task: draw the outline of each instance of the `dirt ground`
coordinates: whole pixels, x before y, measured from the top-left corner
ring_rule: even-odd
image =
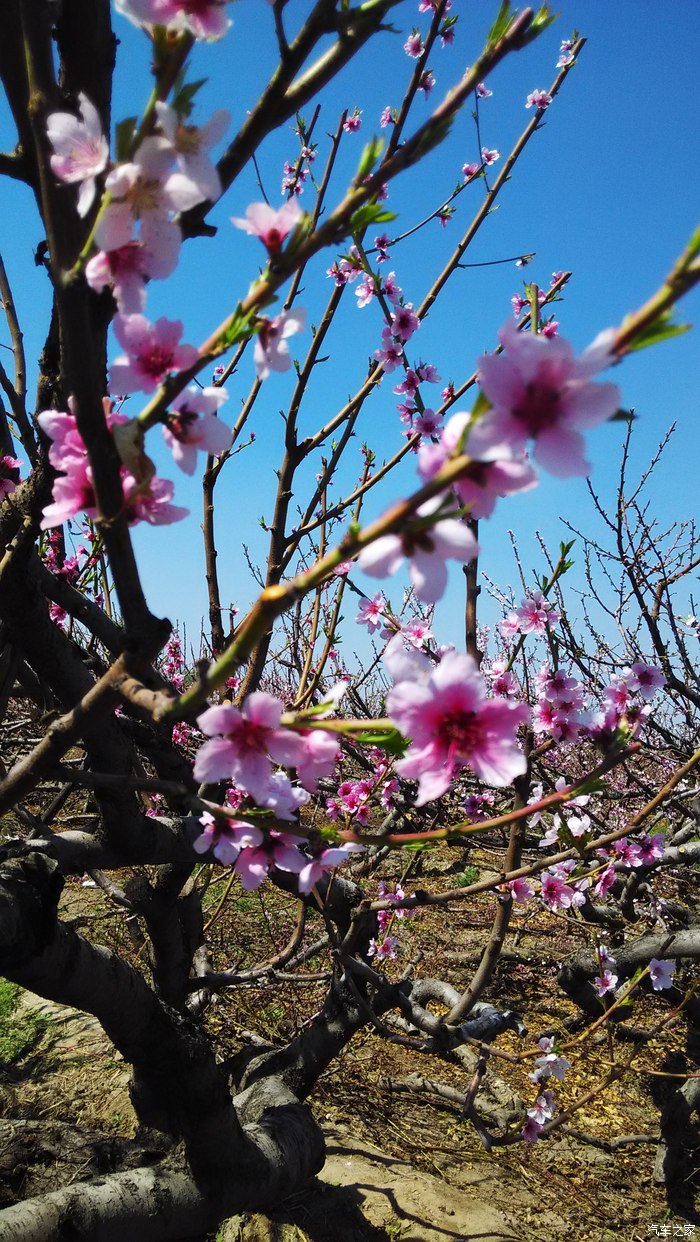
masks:
[[[470,1084],[464,1068],[390,1044],[371,1031],[361,1033],[321,1079],[310,1102],[326,1134],[328,1157],[322,1176],[267,1218],[233,1219],[217,1233],[218,1242],[469,1242],[513,1242],[531,1239],[644,1242],[656,1237],[700,1237],[700,1219],[694,1198],[698,1180],[698,1150],[690,1154],[687,1175],[669,1203],[665,1187],[653,1179],[660,1104],[698,1063],[689,1053],[684,1021],[679,1018],[620,1081],[595,1096],[566,1129],[537,1144],[500,1147],[488,1154],[457,1103],[404,1089],[415,1074],[463,1093]],[[0,1206],[124,1165],[158,1159],[159,1151],[144,1152],[127,1093],[128,1070],[93,1018],[23,994],[12,1020],[27,1024],[27,1045],[0,1072]],[[563,955],[581,946],[581,930],[543,912],[518,916],[488,997],[495,1004],[518,1008],[528,1026],[528,1036],[504,1035],[497,1044],[507,1056],[534,1049],[540,1033],[567,1035],[575,1014],[556,991],[556,968]],[[421,950],[420,973],[462,983],[491,923],[494,899],[486,897],[446,913],[427,911],[401,927],[403,954],[396,973]],[[286,1039],[315,1008],[322,992],[314,984],[246,989],[219,998],[207,1021],[223,1055],[239,1047],[251,1028],[273,1041]],[[230,946],[235,927],[236,961],[243,966],[267,956],[284,942],[294,921],[295,903],[278,893],[240,894],[219,910],[221,883],[207,900],[214,965],[231,963]],[[66,886],[63,915],[84,920],[88,935],[140,960],[122,919],[99,890],[83,888],[77,879]],[[555,1084],[560,1109],[595,1089],[606,1069],[628,1056],[630,1044],[603,1031],[579,1048],[565,1084]],[[502,1060],[495,1068],[500,1079],[529,1106],[537,1093],[528,1076],[533,1061]],[[634,1011],[635,1024],[651,1026],[664,1011],[662,1001],[652,997]],[[454,886],[454,866],[449,859],[433,863]],[[449,923],[449,948],[445,947],[446,919]]]

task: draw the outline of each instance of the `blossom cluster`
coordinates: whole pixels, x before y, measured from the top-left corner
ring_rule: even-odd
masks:
[[[334,822],[341,820],[354,823],[363,828],[368,824],[374,799],[385,813],[395,805],[399,794],[399,783],[395,778],[389,775],[390,765],[388,758],[382,751],[376,750],[370,756],[374,761],[370,776],[358,780],[344,780],[338,786],[335,795],[326,798],[326,812],[328,819]]]
[[[219,176],[208,152],[220,140],[229,124],[229,113],[221,109],[203,128],[190,124],[188,115],[161,101],[156,106],[157,128],[140,142],[129,161],[118,164],[108,171],[104,183],[106,195],[95,225],[96,254],[88,261],[85,273],[89,285],[97,291],[109,286],[123,315],[142,311],[146,300],[145,284],[148,279],[163,279],[171,274],[177,264],[182,237],[176,216],[203,202],[216,200],[222,191]],[[97,177],[104,173],[108,164],[108,149],[95,108],[84,95],[79,96],[82,121],[68,113],[52,113],[48,119],[48,136],[54,148],[51,167],[59,179],[80,184],[78,210],[84,215],[93,203]]]
[[[78,429],[71,398],[68,412],[50,410],[39,413],[37,420],[42,430],[52,442],[49,451],[49,461],[58,473],[54,482],[52,502],[43,509],[41,529],[45,530],[63,523],[81,513],[92,519],[98,517],[98,507],[92,472],[84,442]],[[126,465],[121,465],[120,472],[123,495],[123,510],[130,525],[144,521],[155,525],[168,524],[187,516],[188,511],[171,503],[174,492],[173,483],[153,475],[149,479],[137,478]],[[111,429],[129,422],[124,416],[112,412],[111,403],[105,402],[106,425]]]
[[[560,620],[560,615],[549,600],[547,600],[541,590],[535,590],[529,595],[525,597],[518,609],[510,612],[504,620],[499,623],[499,628],[504,637],[514,637],[518,635],[534,634],[541,637]]]
[[[93,549],[86,548],[82,542],[78,544],[73,554],[66,555],[60,530],[51,529],[45,539],[42,551],[42,560],[47,569],[57,578],[75,587],[79,587],[83,595],[93,594],[95,603],[101,608],[104,604],[104,597],[98,572],[97,559]],[[50,618],[59,628],[63,628],[68,614],[61,604],[52,601],[49,607]],[[81,533],[87,544],[95,541],[94,531],[87,524]]]
[[[612,737],[620,727],[639,728],[649,714],[649,702],[665,682],[662,670],[655,666],[638,661],[614,676],[604,689],[600,706],[596,707],[587,699],[583,685],[578,679],[561,669],[554,672],[544,665],[536,677],[538,701],[533,713],[533,721],[536,731],[547,733],[559,744],[571,743],[583,735],[602,742]]]
[[[395,960],[399,946],[399,937],[390,930],[395,926],[395,920],[413,919],[417,910],[396,905],[389,909],[384,909],[377,912],[377,920],[379,936],[370,939],[368,949],[368,956],[373,957],[376,961]],[[378,888],[378,896],[379,900],[391,899],[399,902],[415,895],[406,893],[400,883],[396,883],[393,892],[385,882],[380,881]]]
[[[9,455],[0,456],[0,503],[9,495],[14,493],[17,485],[14,479],[10,476],[10,472],[18,471],[23,463],[20,460]]]
[[[171,372],[197,366],[198,350],[180,343],[182,324],[162,318],[152,324],[143,314],[147,279],[168,277],[176,266],[181,242],[178,214],[220,195],[222,185],[208,152],[228,127],[229,114],[221,110],[202,128],[189,124],[189,103],[180,111],[161,101],[155,104],[157,127],[138,144],[131,160],[112,167],[105,177],[105,196],[93,230],[97,250],[84,269],[87,283],[97,291],[110,287],[119,311],[114,324],[115,336],[126,353],[114,360],[109,377],[112,393],[152,392]],[[80,119],[67,112],[50,114],[46,129],[53,148],[51,167],[60,181],[79,184],[78,212],[86,215],[94,201],[97,178],[107,171],[109,152],[94,105],[83,95],[79,96]],[[60,523],[82,511],[97,517],[91,468],[72,413],[45,411],[39,417],[40,425],[52,441],[49,457],[59,475],[54,484],[53,503],[44,510],[43,528]],[[173,401],[163,431],[177,464],[187,473],[193,473],[198,449],[219,456],[231,445],[231,432],[215,416],[226,395],[221,389],[188,389]],[[171,0],[123,4],[123,11],[135,20],[186,29],[200,37],[218,37],[226,27],[223,4],[205,3],[196,7]],[[154,476],[135,478],[125,465],[121,470],[128,521],[172,522],[188,512],[172,505],[173,485]],[[106,419],[111,430],[123,419],[109,411]]]
[[[193,843],[193,848],[199,853],[211,852],[224,865],[233,866],[243,888],[250,890],[258,888],[274,868],[297,875],[299,893],[309,893],[326,872],[342,864],[352,853],[362,849],[359,845],[349,844],[321,850],[312,857],[303,851],[304,839],[297,834],[270,830],[264,831],[253,823],[204,812],[200,819],[204,831]]]
[[[340,752],[339,744],[332,734],[322,729],[292,729],[281,725],[283,703],[271,695],[260,691],[249,695],[241,709],[227,703],[210,707],[197,720],[198,727],[209,739],[198,752],[194,768],[195,779],[206,784],[232,779],[260,805],[264,806],[273,774],[273,764],[294,768],[303,787],[313,791],[321,778],[332,774]]]

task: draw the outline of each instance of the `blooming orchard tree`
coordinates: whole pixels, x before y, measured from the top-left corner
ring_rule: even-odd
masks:
[[[279,66],[235,133],[224,109],[195,125],[202,44],[236,37],[226,0],[116,0],[117,23],[130,23],[151,48],[153,80],[139,116],[110,119],[113,26],[109,0],[11,0],[1,17],[0,74],[17,131],[17,150],[0,157],[0,172],[25,184],[35,203],[37,252],[53,302],[33,400],[29,400],[22,330],[3,264],[0,288],[14,355],[15,377],[0,369],[0,717],[4,722],[0,801],[6,838],[0,852],[0,969],[10,981],[94,1014],[132,1069],[132,1104],[163,1160],[9,1207],[0,1216],[2,1238],[85,1236],[165,1239],[192,1236],[239,1210],[269,1207],[304,1184],[323,1164],[323,1135],[305,1102],[324,1069],[363,1026],[421,1053],[456,1058],[477,1077],[462,1102],[485,1146],[539,1141],[568,1119],[556,1092],[573,1063],[563,1027],[530,1042],[518,1015],[485,999],[516,905],[578,919],[588,948],[563,967],[561,982],[591,1030],[612,1025],[647,987],[698,1021],[685,966],[700,956],[700,937],[667,918],[654,886],[658,874],[699,856],[688,822],[687,782],[699,758],[690,741],[700,700],[667,591],[698,560],[678,543],[662,559],[662,586],[648,597],[654,533],[617,547],[651,642],[631,630],[619,650],[578,640],[562,589],[571,543],[518,603],[510,597],[490,648],[476,622],[478,524],[548,471],[560,480],[588,474],[588,434],[620,413],[620,386],[604,375],[632,350],[673,334],[672,307],[700,278],[700,235],[695,234],[659,290],[577,356],[550,313],[570,275],[559,271],[546,291],[529,284],[478,360],[445,359],[460,378],[439,389],[441,360],[423,360],[415,344],[420,328],[584,49],[581,38],[563,39],[551,86],[523,97],[524,131],[507,160],[477,139],[480,161],[463,165],[448,200],[428,203],[423,225],[449,226],[469,185],[483,194],[474,218],[422,302],[412,301],[388,266],[401,242],[394,178],[431,156],[460,109],[488,101],[497,65],[550,30],[552,14],[502,5],[484,46],[434,106],[439,58],[465,37],[449,0],[372,0],[360,5],[318,0],[295,30],[284,0],[259,5],[278,42]],[[281,373],[290,372],[267,562],[253,567],[261,592],[236,620],[219,576],[215,501],[254,436],[252,419]],[[160,527],[164,561],[177,567],[183,487],[158,473],[166,453],[184,475],[202,474],[209,628],[195,668],[170,624],[152,613],[131,534],[140,522]],[[222,197],[252,257],[224,318],[198,347],[187,343],[187,321],[151,313],[155,284],[172,276],[191,238],[205,249],[211,208]],[[275,959],[244,972],[210,955],[202,905],[220,867],[247,891],[270,883],[299,905],[299,929]],[[319,1005],[283,1044],[254,1041],[224,1062],[206,1022],[214,999],[256,979],[305,982],[304,962],[326,951]],[[355,170],[344,183],[343,156],[368,118],[360,107],[343,111],[325,145],[300,113],[389,22],[407,27],[393,49],[405,69],[405,91],[376,118],[379,137],[352,149]],[[474,973],[453,983],[394,968],[404,927],[422,907],[443,907],[483,892],[493,895],[493,925]],[[498,872],[453,889],[412,888],[381,868],[406,846],[465,845],[497,829],[506,833]],[[352,302],[352,315],[377,315],[376,343],[353,396],[338,408],[308,400],[336,318]],[[145,949],[137,961],[94,943],[58,911],[63,884],[86,873],[141,931]],[[496,1117],[477,1088],[505,1030],[520,1033],[534,1090]],[[366,442],[356,479],[351,447],[364,405],[392,384],[398,410],[396,452],[382,463]],[[433,607],[444,595],[455,560],[467,580],[466,653],[442,646]],[[350,671],[342,659],[342,607],[353,591],[361,597],[357,619],[379,645],[371,669]],[[282,203],[262,191],[266,139],[295,116],[298,150],[282,167]],[[395,471],[407,495],[368,523],[362,510]],[[83,790],[90,821],[76,829],[55,819]],[[306,916],[322,921],[320,949],[303,946]],[[253,165],[264,200],[248,201],[240,187]],[[389,597],[404,569],[411,584],[400,608]],[[326,306],[303,307],[321,278]]]

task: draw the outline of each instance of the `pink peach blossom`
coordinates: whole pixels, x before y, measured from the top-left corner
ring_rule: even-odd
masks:
[[[527,97],[525,107],[528,109],[533,107],[539,111],[543,111],[552,103],[552,96],[544,90],[534,89]]]
[[[391,534],[380,537],[362,551],[358,558],[358,567],[371,576],[378,577],[391,576],[397,572],[405,558],[409,558],[409,576],[417,598],[432,604],[443,596],[447,583],[446,559],[455,559],[465,564],[478,555],[478,544],[473,534],[463,521],[446,516],[430,526],[410,522],[401,534]],[[443,503],[438,499],[429,502],[417,510],[416,517],[420,519],[432,517]]]
[[[163,435],[177,465],[188,475],[194,474],[198,450],[202,450],[212,456],[220,456],[231,446],[232,432],[214,413],[227,398],[226,390],[218,387],[199,388],[189,385],[171,404],[167,420],[163,427]]]
[[[166,25],[172,32],[187,31],[199,39],[208,40],[217,40],[223,37],[231,23],[227,16],[225,8],[226,0],[115,0],[117,10],[137,25],[151,26],[156,25]]]
[[[462,768],[467,765],[487,784],[506,786],[526,770],[526,760],[516,741],[516,729],[529,720],[529,712],[526,705],[486,698],[485,685],[474,660],[466,655],[447,653],[438,666],[421,679],[398,682],[387,696],[388,715],[405,736],[411,739],[407,755],[396,764],[399,775],[419,781],[418,806],[442,795]]]
[[[529,490],[537,485],[537,475],[523,454],[513,457],[509,454],[503,459],[486,462],[473,460],[464,473],[452,486],[463,505],[469,509],[470,515],[475,518],[489,517],[493,512],[498,498]],[[472,441],[468,433],[470,414],[463,412],[453,414],[442,431],[439,443],[421,445],[418,454],[418,472],[425,481],[435,476],[450,457],[461,451],[473,457]]]
[[[78,202],[78,213],[82,216],[86,215],[93,203],[96,190],[96,177],[105,170],[109,156],[108,144],[103,134],[98,113],[93,105],[81,91],[78,97],[82,122],[72,114],[64,112],[51,113],[47,118],[47,135],[54,149],[50,161],[52,170],[59,179],[68,183],[80,183]]]
[[[498,333],[504,353],[487,355],[479,361],[479,378],[482,388],[492,407],[478,421],[470,433],[470,450],[481,461],[500,460],[522,451],[528,439],[535,440],[534,457],[558,478],[588,473],[589,466],[584,457],[585,446],[581,430],[609,419],[619,406],[620,394],[616,384],[591,382],[591,376],[612,361],[609,353],[610,337],[605,333],[577,360],[569,343],[558,337],[549,338],[520,331],[510,319]]]
[[[207,784],[232,779],[257,801],[263,801],[268,794],[273,763],[295,767],[304,756],[304,740],[297,734],[280,726],[283,704],[265,692],[255,692],[249,696],[241,710],[230,704],[209,707],[197,720],[198,727],[211,739],[202,746],[194,761],[194,779]]]
[[[343,864],[352,853],[365,851],[363,845],[355,843],[347,843],[341,846],[325,849],[320,855],[308,861],[299,873],[299,893],[308,893],[318,882],[326,871],[333,869]]]
[[[262,319],[259,331],[255,339],[254,358],[257,378],[263,382],[272,371],[285,372],[291,368],[292,361],[287,342],[290,337],[304,328],[306,316],[304,309],[292,312],[283,312],[272,320]]]
[[[302,218],[303,212],[297,201],[293,199],[276,209],[263,202],[252,203],[246,209],[245,218],[232,217],[232,222],[236,227],[261,240],[271,254],[276,254],[280,249],[285,239]]]
[[[116,359],[110,370],[110,385],[113,392],[126,393],[137,391],[153,392],[170,372],[187,368],[195,364],[199,356],[196,347],[179,345],[183,327],[181,321],[171,321],[161,316],[153,325],[142,314],[128,316],[118,315],[114,321],[115,336],[128,353]]]
[[[178,168],[187,181],[196,185],[206,200],[214,203],[221,195],[221,184],[218,172],[208,153],[223,137],[230,122],[230,113],[224,109],[218,109],[203,126],[198,127],[188,123],[172,108],[164,102],[157,102],[155,106],[162,132],[169,142]]]

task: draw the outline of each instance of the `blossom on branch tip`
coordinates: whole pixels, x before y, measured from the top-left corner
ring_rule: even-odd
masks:
[[[358,567],[370,576],[379,577],[391,576],[397,572],[406,557],[410,560],[409,575],[416,597],[432,604],[443,596],[447,583],[446,559],[455,559],[464,564],[477,556],[479,548],[474,535],[463,521],[452,517],[438,518],[432,526],[423,521],[437,515],[442,503],[439,497],[426,503],[417,510],[414,521],[407,523],[401,534],[388,534],[379,538],[362,550],[358,558]]]
[[[165,25],[172,33],[189,32],[197,39],[208,40],[217,40],[223,37],[231,23],[226,14],[225,7],[227,0],[115,0],[116,9],[135,24],[148,27],[156,25]]]
[[[544,110],[552,103],[552,96],[544,90],[534,89],[527,97],[525,107],[528,109],[533,107],[540,111]]]
[[[481,153],[482,163],[486,166],[492,166],[500,157],[500,151],[496,149],[489,149],[482,146]]]
[[[673,976],[675,973],[675,964],[671,961],[662,960],[653,958],[649,964],[652,987],[656,992],[673,986]]]
[[[259,331],[255,338],[254,357],[257,378],[261,381],[266,380],[272,371],[285,372],[291,368],[292,361],[287,340],[305,327],[306,315],[305,310],[283,312],[274,319],[261,319]]]
[[[609,419],[619,406],[620,396],[617,384],[592,382],[591,377],[613,360],[610,354],[611,334],[604,333],[577,359],[569,343],[559,337],[551,338],[520,331],[510,319],[498,332],[504,353],[486,355],[479,360],[479,382],[492,407],[479,418],[470,434],[470,452],[481,461],[497,460],[522,451],[529,439],[535,440],[534,457],[549,471],[559,477],[587,474],[590,468],[584,457],[585,443],[580,431]]]
[[[47,135],[54,149],[50,161],[52,170],[59,179],[67,183],[80,183],[77,211],[84,217],[92,205],[96,191],[96,177],[105,170],[109,156],[108,143],[102,132],[99,116],[95,107],[81,91],[78,97],[81,122],[73,114],[62,112],[51,113],[47,118]]]
[[[259,237],[270,253],[275,254],[279,251],[285,239],[302,218],[303,212],[296,199],[292,199],[276,209],[263,202],[252,203],[246,209],[246,218],[232,217],[232,223],[250,235]]]
[[[177,465],[188,475],[193,475],[196,464],[197,452],[201,450],[212,456],[219,456],[231,448],[232,430],[215,415],[215,411],[226,401],[228,393],[220,387],[198,388],[190,385],[171,402],[166,421],[163,425],[163,435]]]

